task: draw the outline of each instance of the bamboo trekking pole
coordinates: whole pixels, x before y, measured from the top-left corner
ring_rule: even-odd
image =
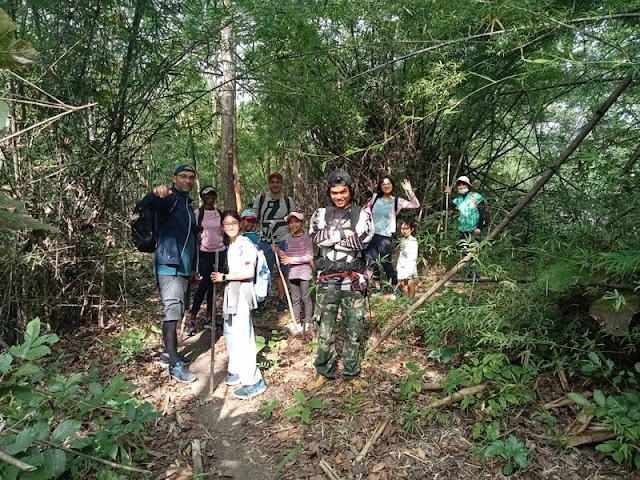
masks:
[[[294,325],[296,324],[295,311],[294,313],[290,294],[286,280],[282,271],[280,261],[279,254],[279,250],[278,252],[274,252],[276,263],[280,278],[284,287],[285,293],[287,300],[292,321],[293,321]],[[270,233],[272,247],[275,243],[273,232],[273,223],[271,223],[270,228]]]
[[[213,394],[214,390],[215,357],[216,331],[216,318],[217,288],[217,282],[213,282],[212,305],[211,334],[211,350],[210,371],[209,394]],[[215,263],[214,268],[214,272],[219,272],[219,252],[216,251],[214,259]]]
[[[487,237],[487,241],[493,241],[535,196],[540,190],[568,159],[586,137],[593,129],[604,115],[631,83],[634,77],[634,72],[630,71],[612,92],[607,99],[596,111],[591,118],[580,130],[576,136],[561,153],[556,160],[542,175],[532,188],[522,197],[518,203],[506,216],[502,221]],[[366,356],[376,350],[391,333],[395,329],[414,313],[422,304],[432,296],[473,258],[474,254],[470,253],[444,274],[443,278],[437,282],[426,292],[404,313],[386,329],[377,341],[367,350]]]
[[[445,214],[444,237],[445,239],[447,236],[448,229],[449,207],[449,193],[446,193]],[[450,181],[451,160],[451,156],[449,154],[448,156],[447,177],[447,181],[446,185],[450,187],[451,186]]]

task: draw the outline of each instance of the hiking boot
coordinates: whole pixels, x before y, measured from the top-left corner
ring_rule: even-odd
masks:
[[[193,336],[195,335],[197,330],[196,327],[196,323],[193,321],[189,320],[186,322],[185,329],[185,335],[190,336],[188,337]]]
[[[284,312],[288,310],[288,308],[287,301],[280,299],[277,304],[277,311],[280,312]]]
[[[166,352],[162,352],[159,358],[158,362],[163,365],[170,365],[170,357],[168,353]],[[190,365],[192,363],[193,359],[190,357],[178,353],[179,358],[180,358],[182,363],[186,365]]]
[[[356,391],[360,391],[369,385],[369,383],[365,380],[361,378],[355,378],[353,379],[348,379],[347,381]]]
[[[180,382],[185,383],[191,383],[197,380],[199,378],[190,371],[187,365],[182,362],[177,362],[175,366],[169,368],[170,377]]]
[[[331,381],[332,379],[325,377],[322,375],[318,375],[313,381],[306,385],[305,389],[308,391],[313,391],[318,389],[324,385],[325,384]]]
[[[232,393],[237,399],[245,400],[262,393],[266,390],[266,385],[264,381],[265,380],[261,380],[253,385],[248,385],[244,386],[237,390]]]
[[[238,374],[229,374],[225,380],[225,384],[229,386],[233,386],[238,385],[241,383],[240,378]]]
[[[266,305],[266,301],[261,301],[263,302],[258,302],[258,306],[257,307],[254,311],[254,313],[259,315],[264,313]]]

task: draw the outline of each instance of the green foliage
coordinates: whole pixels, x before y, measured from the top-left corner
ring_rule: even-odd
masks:
[[[622,307],[627,305],[627,301],[624,295],[622,295],[616,288],[612,291],[608,291],[602,296],[602,300],[607,300],[613,303],[614,312],[618,312]]]
[[[405,365],[412,373],[401,383],[399,396],[404,400],[410,400],[415,394],[419,394],[422,390],[422,380],[428,369],[420,369],[416,364],[409,362]]]
[[[260,367],[267,369],[278,368],[281,358],[281,352],[287,347],[287,339],[288,337],[286,333],[278,330],[272,330],[272,335],[268,342],[263,336],[256,335],[256,341],[257,353],[267,347],[267,351],[264,355],[265,361],[260,363]]]
[[[510,475],[517,469],[525,469],[529,467],[531,463],[529,458],[530,450],[518,439],[514,435],[509,435],[507,441],[499,440],[494,440],[484,451],[483,455],[486,460],[494,456],[502,457],[507,463],[503,467],[501,472],[505,475]]]
[[[35,62],[37,55],[35,48],[27,40],[16,40],[15,36],[16,26],[4,10],[0,8],[0,69],[16,69],[31,65]]]
[[[618,463],[633,466],[640,469],[640,392],[633,390],[628,390],[618,395],[607,395],[597,388],[593,393],[593,403],[579,393],[573,392],[568,394],[569,398],[582,407],[587,414],[593,415],[611,428],[617,435],[616,439],[606,441],[596,446],[596,449],[609,455]],[[636,368],[640,374],[640,364],[636,364]]]
[[[127,465],[134,465],[147,457],[144,437],[149,421],[158,417],[151,404],[141,403],[129,393],[136,388],[133,384],[124,381],[124,373],[113,377],[105,387],[85,374],[76,373],[68,377],[57,372],[42,362],[50,352],[49,345],[58,342],[58,337],[53,334],[40,335],[40,319],[35,319],[26,326],[23,343],[11,347],[9,352],[0,353],[0,417],[7,427],[0,433],[0,450],[38,468],[33,472],[22,475],[17,468],[7,464],[0,465],[0,476],[9,480],[19,478],[50,479],[66,475],[76,478],[94,475],[101,476],[109,475],[109,468],[86,457],[75,456],[56,447],[63,445],[83,453]]]
[[[290,417],[300,415],[302,423],[307,425],[311,424],[312,410],[324,408],[324,404],[321,400],[313,398],[307,399],[302,391],[297,391],[293,393],[294,399],[298,402],[298,406],[286,408],[283,412],[283,414]]]
[[[275,409],[279,408],[281,404],[281,400],[272,400],[270,401],[266,400],[265,399],[263,407],[259,410],[263,415],[265,419],[267,419],[271,418]]]
[[[132,362],[137,354],[143,349],[146,337],[146,335],[143,329],[136,327],[132,327],[113,339],[105,341],[105,343],[116,346],[118,352],[117,354],[116,363],[122,363],[124,364]]]
[[[0,228],[11,231],[24,230],[41,230],[54,233],[58,231],[58,228],[46,224],[32,217],[26,210],[23,203],[12,199],[5,192],[0,192]]]
[[[349,415],[353,416],[360,412],[365,408],[365,404],[363,401],[363,397],[362,393],[358,393],[350,397],[338,397],[340,401],[348,402],[348,406],[341,409],[341,411]]]

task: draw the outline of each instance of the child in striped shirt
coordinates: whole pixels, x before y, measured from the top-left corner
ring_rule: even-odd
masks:
[[[311,239],[303,230],[304,215],[299,212],[292,212],[284,218],[288,223],[290,234],[286,240],[285,251],[280,250],[276,244],[272,245],[272,249],[279,254],[282,264],[289,266],[288,286],[290,290],[294,318],[296,323],[289,325],[289,331],[294,335],[303,331],[303,317],[308,324],[313,314],[313,304],[309,292],[312,277],[313,255],[313,247]]]

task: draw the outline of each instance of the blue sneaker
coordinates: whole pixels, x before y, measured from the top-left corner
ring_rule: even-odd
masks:
[[[165,365],[170,365],[170,358],[168,353],[167,352],[163,352],[160,356],[159,360],[158,360],[160,364]],[[190,357],[183,355],[179,353],[178,355],[180,358],[182,363],[186,365],[190,365],[192,363],[193,359]]]
[[[233,393],[234,396],[239,399],[245,400],[262,393],[266,390],[266,385],[264,381],[265,380],[261,380],[253,385],[246,385],[235,391]]]
[[[229,386],[233,386],[238,385],[241,383],[239,375],[235,374],[229,374],[227,378],[225,380],[225,384]]]
[[[189,370],[187,365],[182,362],[177,362],[175,366],[169,368],[170,377],[180,382],[185,383],[191,383],[197,380],[199,378]]]

